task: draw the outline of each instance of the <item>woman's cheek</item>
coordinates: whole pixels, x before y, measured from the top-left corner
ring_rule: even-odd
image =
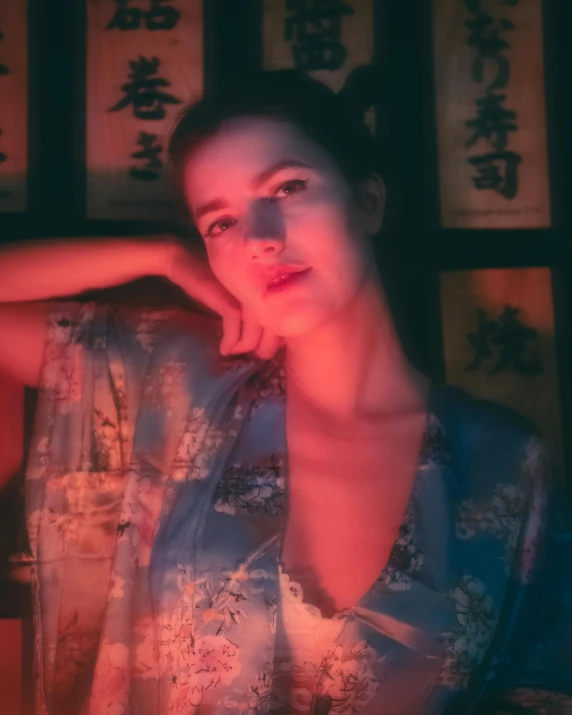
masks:
[[[229,262],[222,251],[218,248],[215,248],[211,245],[208,251],[208,257],[210,266],[217,280],[228,290],[233,293],[234,292],[229,282],[231,276],[227,266],[228,266]]]
[[[243,304],[247,303],[251,300],[252,290],[252,281],[247,278],[243,255],[238,255],[236,251],[221,251],[213,261],[212,267],[215,275],[221,284],[238,300]]]

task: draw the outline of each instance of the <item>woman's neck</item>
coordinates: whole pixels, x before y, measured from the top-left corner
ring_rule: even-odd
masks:
[[[332,321],[306,335],[287,339],[285,361],[287,388],[290,396],[310,410],[325,423],[337,426],[359,428],[395,413],[415,409],[425,402],[428,380],[411,367],[406,358],[396,331],[381,283],[376,279],[366,284],[350,305]]]

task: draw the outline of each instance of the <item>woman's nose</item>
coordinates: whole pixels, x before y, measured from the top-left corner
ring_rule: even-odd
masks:
[[[251,205],[248,229],[245,235],[245,243],[250,256],[254,258],[260,254],[267,252],[278,252],[282,250],[286,236],[285,225],[282,213],[277,203],[273,203],[267,198],[259,198]]]

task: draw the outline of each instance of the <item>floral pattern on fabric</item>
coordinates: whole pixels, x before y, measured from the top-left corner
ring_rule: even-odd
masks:
[[[328,619],[281,570],[280,555],[287,500],[284,369],[281,360],[223,359],[218,353],[218,321],[192,312],[124,309],[104,304],[55,304],[49,316],[44,365],[26,476],[27,511],[34,593],[36,714],[43,715],[162,715],[278,714],[441,715],[467,694],[478,708],[492,686],[533,714],[570,713],[571,588],[562,566],[571,559],[572,539],[565,521],[552,522],[547,452],[532,430],[510,412],[501,412],[452,388],[434,388],[428,401],[427,424],[409,504],[383,574],[355,606]],[[521,686],[549,657],[556,670],[547,682],[527,689]],[[537,615],[559,614],[557,636],[543,615],[542,643],[527,640]]]
[[[151,353],[155,343],[157,331],[160,326],[170,319],[180,314],[180,311],[176,309],[169,310],[165,309],[159,310],[144,308],[133,317],[132,326],[136,339],[146,352]]]
[[[447,657],[441,673],[442,683],[453,688],[461,688],[467,685],[468,679],[480,662],[492,639],[497,618],[494,612],[493,600],[486,592],[485,584],[470,576],[466,575],[459,579],[457,586],[451,594],[454,598],[459,628],[441,635],[447,649]]]
[[[269,399],[284,401],[286,392],[286,379],[284,366],[280,362],[278,356],[267,363],[265,367],[261,370],[257,382],[255,398],[249,410],[249,420],[255,416],[259,406]]]
[[[456,527],[457,536],[462,539],[471,539],[479,532],[486,532],[492,534],[503,546],[505,557],[505,568],[509,571],[516,547],[526,505],[524,492],[511,484],[499,484],[494,487],[492,497],[486,502],[477,503],[473,500],[468,500],[462,503],[459,508],[459,515]]]
[[[411,589],[411,584],[410,576],[420,571],[423,566],[424,556],[415,540],[414,515],[410,510],[405,517],[392,550],[388,564],[383,572],[381,580],[389,589],[397,591]]]
[[[572,696],[558,693],[553,693],[531,689],[517,689],[510,697],[509,702],[514,702],[527,710],[527,712],[532,712],[536,715],[570,715],[572,712]]]
[[[321,682],[318,694],[318,711],[346,715],[360,711],[370,703],[380,688],[380,683],[374,672],[376,662],[380,660],[379,655],[363,640],[348,650],[339,645],[328,651],[320,666]]]
[[[251,513],[262,510],[271,515],[278,515],[284,511],[285,487],[284,478],[281,474],[281,465],[279,460],[273,456],[268,466],[264,465],[260,467],[253,465],[231,465],[225,471],[215,490],[215,510],[233,515],[239,510]]]
[[[421,466],[427,466],[433,464],[447,464],[450,458],[445,430],[439,420],[435,415],[429,415],[429,420],[423,442],[421,450],[419,462]]]
[[[224,435],[222,431],[213,430],[202,406],[191,409],[175,459],[173,466],[172,478],[177,482],[181,482],[191,479],[200,479],[209,476],[204,470],[204,463],[221,445]]]

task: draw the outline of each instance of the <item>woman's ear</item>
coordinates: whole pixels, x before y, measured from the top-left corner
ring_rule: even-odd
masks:
[[[358,207],[363,228],[367,235],[372,236],[376,235],[380,231],[385,210],[386,198],[385,184],[378,174],[372,172],[363,180],[359,184],[357,188],[357,195]]]

